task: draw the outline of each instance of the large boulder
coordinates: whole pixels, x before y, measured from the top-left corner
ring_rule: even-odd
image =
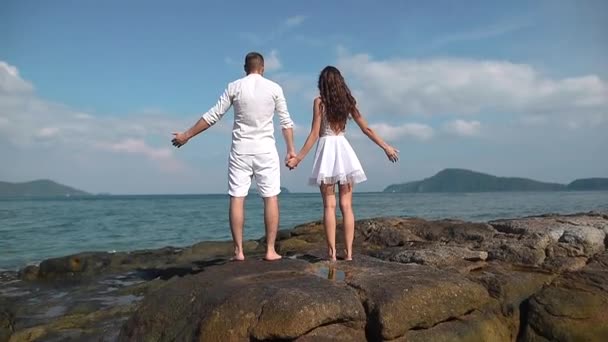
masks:
[[[363,328],[365,320],[365,312],[355,290],[340,282],[325,279],[317,275],[308,262],[296,260],[286,260],[271,263],[254,260],[207,268],[204,272],[178,279],[147,296],[137,312],[124,326],[120,336],[121,341],[162,340],[207,340],[211,341],[236,340],[294,339],[311,333],[315,330],[325,326],[336,325],[333,329],[346,329],[349,324]],[[327,329],[317,330],[316,334],[327,334]]]
[[[407,265],[384,262],[365,258],[360,258],[353,263],[345,266],[344,271],[347,275],[346,281],[349,285],[358,290],[364,301],[368,317],[368,336],[379,339],[393,339],[401,337],[411,330],[428,329],[442,322],[465,315],[473,311],[484,308],[491,303],[487,290],[482,286],[465,278],[458,273],[444,272],[428,267],[416,265]]]
[[[566,273],[557,278],[553,283],[534,295],[529,301],[525,331],[524,341],[546,340],[551,341],[608,341],[608,253],[603,253],[583,269],[577,272]]]
[[[472,312],[459,317],[439,324],[428,329],[412,330],[408,331],[401,340],[409,342],[425,342],[429,341],[438,342],[451,342],[456,341],[479,342],[508,342],[515,341],[517,336],[516,329],[513,329],[514,322],[498,314],[491,312],[472,311]]]
[[[467,278],[480,284],[486,288],[490,296],[498,301],[501,307],[503,313],[508,314],[518,311],[521,304],[531,296],[539,291],[545,286],[551,283],[558,275],[538,268],[526,267],[521,267],[493,262],[487,264],[484,268],[478,271],[468,274]]]
[[[542,267],[555,271],[571,271],[579,269],[585,265],[587,259],[605,250],[606,231],[608,227],[608,220],[602,216],[592,215],[562,216],[556,215],[547,215],[543,216],[517,219],[499,220],[488,222],[501,234],[497,234],[495,239],[486,243],[484,248],[490,250],[490,258],[525,265]]]
[[[23,280],[52,279],[59,279],[77,276],[95,276],[103,274],[122,272],[136,270],[143,270],[157,276],[156,272],[172,275],[183,275],[197,268],[197,264],[202,260],[211,260],[215,258],[227,258],[233,254],[234,246],[232,242],[222,241],[204,241],[185,248],[166,247],[153,250],[140,250],[136,251],[111,253],[107,252],[86,252],[60,257],[47,259],[41,262],[39,266],[29,266],[21,270],[20,275]],[[261,254],[260,245],[254,241],[245,241],[244,246],[245,253]]]

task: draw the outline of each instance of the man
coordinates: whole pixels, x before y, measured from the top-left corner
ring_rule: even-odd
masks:
[[[215,106],[202,116],[195,125],[185,132],[174,132],[173,145],[179,148],[191,138],[204,131],[219,121],[232,105],[234,105],[234,123],[232,133],[232,144],[229,158],[228,177],[228,192],[230,196],[230,225],[235,248],[233,260],[244,260],[243,246],[244,202],[251,184],[252,177],[255,177],[258,190],[264,201],[264,213],[267,247],[265,260],[271,261],[281,259],[274,246],[279,223],[278,195],[280,191],[280,163],[274,137],[273,117],[275,112],[278,114],[287,149],[286,161],[296,155],[293,142],[293,122],[290,117],[282,89],[279,85],[263,77],[264,69],[264,60],[262,55],[256,52],[252,52],[246,55],[244,68],[247,76],[229,84]]]

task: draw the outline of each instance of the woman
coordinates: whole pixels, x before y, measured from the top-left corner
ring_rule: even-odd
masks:
[[[322,70],[319,77],[318,86],[320,95],[313,101],[313,116],[311,130],[304,145],[297,156],[288,160],[287,166],[293,169],[302,161],[315,143],[319,139],[314,161],[310,184],[320,187],[324,208],[324,224],[330,260],[336,260],[336,250],[335,243],[336,223],[335,210],[336,206],[335,185],[339,184],[340,208],[343,219],[345,247],[345,260],[352,260],[352,247],[354,236],[354,214],[352,208],[352,198],[353,184],[366,181],[366,176],[354,151],[344,135],[346,128],[347,119],[352,118],[357,124],[365,135],[382,148],[390,161],[394,162],[398,161],[398,151],[383,141],[368,125],[356,106],[356,102],[338,69],[332,66],[328,66]]]

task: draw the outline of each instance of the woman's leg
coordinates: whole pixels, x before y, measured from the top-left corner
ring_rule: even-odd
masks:
[[[328,255],[331,260],[336,260],[336,249],[335,244],[336,222],[335,211],[336,207],[335,188],[334,184],[322,184],[320,187],[320,191],[323,199],[324,211],[324,225],[326,236],[327,243],[328,247]]]
[[[345,250],[346,254],[345,256],[345,260],[352,260],[352,248],[354,237],[354,214],[352,208],[352,190],[353,188],[351,184],[342,184],[339,186],[340,204],[340,208],[342,213],[343,221],[344,232]]]

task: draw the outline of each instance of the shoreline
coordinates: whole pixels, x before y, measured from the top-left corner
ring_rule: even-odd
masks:
[[[30,266],[39,266],[40,263],[48,259],[60,258],[83,253],[132,253],[159,250],[167,248],[178,249],[182,249],[191,247],[196,244],[201,243],[232,243],[232,240],[226,239],[210,239],[206,240],[200,240],[192,244],[174,245],[169,245],[159,244],[155,246],[140,248],[120,250],[81,250],[70,253],[61,254],[53,256],[46,256],[37,261],[33,261],[23,264],[0,267],[0,272],[18,272],[24,268]],[[554,212],[550,213],[543,213],[524,216],[519,216],[515,215],[509,216],[502,216],[501,219],[510,219],[534,217],[540,217],[548,215],[560,215],[567,216],[581,214],[581,212]],[[427,220],[463,220],[460,218],[451,218],[429,217],[409,216],[390,216],[400,218],[419,218]],[[280,229],[278,233],[290,231],[298,226],[308,223],[301,223],[289,228]],[[368,220],[381,219],[386,217],[363,217],[356,220]],[[608,213],[608,208],[587,212],[588,213]],[[486,223],[488,220],[467,220],[467,222],[478,223]],[[263,236],[245,241],[260,241],[264,239]],[[151,195],[152,196],[166,196],[164,195]],[[141,195],[145,197],[149,195]],[[289,193],[292,194],[299,194],[297,193]]]

